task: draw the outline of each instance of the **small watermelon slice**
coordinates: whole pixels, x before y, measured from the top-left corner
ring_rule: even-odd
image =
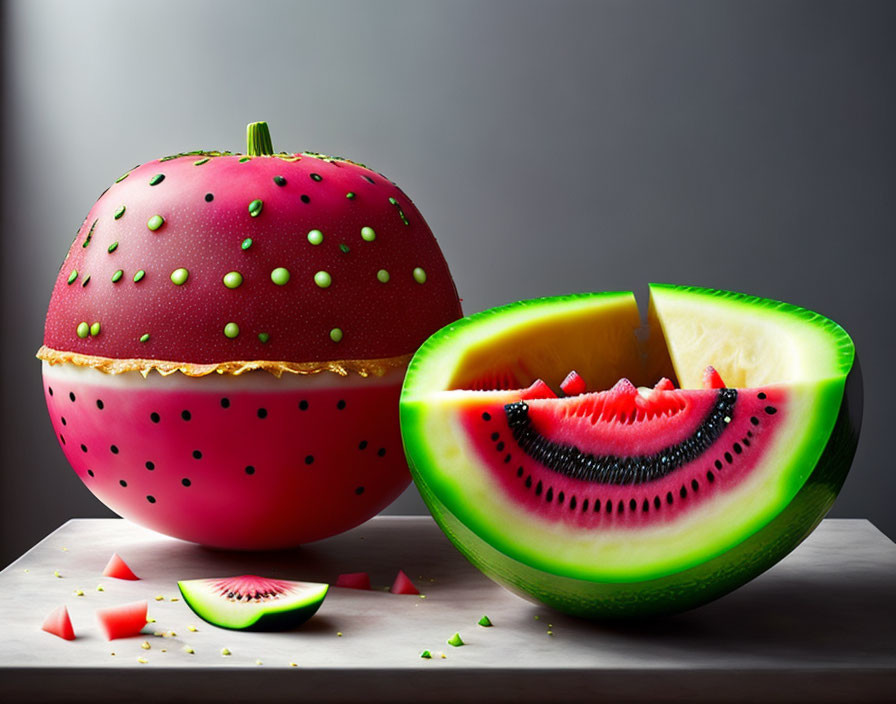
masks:
[[[98,609],[96,615],[102,629],[108,640],[138,636],[147,623],[147,601],[138,601],[125,604]]]
[[[303,582],[266,578],[253,575],[231,577],[185,580],[178,582],[178,586],[188,606],[201,618],[212,625],[233,630],[268,631],[290,630],[304,623],[316,613],[326,596],[329,585],[321,583]]]
[[[66,640],[73,640],[76,638],[67,609],[66,605],[61,605],[48,615],[42,625],[42,630]]]
[[[354,573],[345,573],[338,576],[334,586],[343,588],[347,588],[363,590],[371,590],[370,575],[366,572],[356,572]]]
[[[565,395],[572,396],[584,393],[586,390],[586,383],[578,373],[574,370],[569,372],[569,373],[561,383],[560,386]]]
[[[102,574],[105,576],[125,580],[138,580],[140,579],[130,568],[127,564],[117,553],[113,554],[105,567]]]
[[[638,616],[691,609],[739,586],[782,559],[813,530],[833,502],[853,459],[861,422],[861,378],[852,341],[839,325],[813,312],[784,303],[724,291],[653,284],[646,338],[632,293],[585,294],[521,302],[468,317],[434,334],[417,352],[406,377],[401,400],[402,434],[416,484],[438,523],[463,554],[491,578],[516,592],[570,613],[594,617]],[[597,391],[561,398],[524,398],[524,385],[534,377],[562,388],[568,369],[575,369]],[[517,390],[501,386],[483,388],[480,381],[497,375],[521,381]]]
[[[416,595],[420,593],[419,591],[403,570],[399,570],[390,589],[391,593],[395,594]]]

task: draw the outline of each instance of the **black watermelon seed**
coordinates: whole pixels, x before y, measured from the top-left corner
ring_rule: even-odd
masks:
[[[497,443],[496,448],[498,452],[500,452],[504,450],[505,446],[504,442],[502,441]]]
[[[589,498],[588,500],[587,498],[583,500],[582,507],[582,511],[583,513],[588,511],[589,503]]]
[[[76,398],[74,392],[70,392],[69,395],[70,401],[75,402]]]
[[[191,414],[189,410],[183,410],[181,414],[182,420],[187,421],[191,420]]]
[[[63,426],[65,426],[67,425],[67,421],[65,417],[61,415],[60,420]]]
[[[267,417],[268,413],[267,409],[263,408],[259,408],[257,411],[257,417],[260,419],[264,419]]]
[[[736,454],[741,454],[743,450],[740,444],[741,443],[735,442],[733,445],[733,449]]]
[[[757,417],[753,416],[750,419],[751,424],[755,425],[754,426],[759,424],[759,421]]]
[[[104,408],[104,403],[102,400],[98,399],[96,402],[97,407],[99,410],[103,410]]]
[[[204,198],[206,202],[212,202],[214,199],[214,195],[211,193],[207,193]]]
[[[594,510],[595,512],[599,512],[601,508],[601,502],[599,498],[594,500]]]
[[[361,176],[370,183],[375,185],[375,181],[369,176],[365,174]]]
[[[483,420],[487,421],[491,420],[491,415],[487,412],[483,412],[482,415]],[[52,388],[50,391],[50,395],[52,395]]]
[[[123,487],[127,487],[127,483],[126,481],[122,479],[123,480],[119,480],[119,484]]]
[[[251,475],[255,473],[255,467],[250,465],[251,466],[246,466],[244,471],[247,475]]]
[[[146,498],[149,503],[154,503],[156,502],[156,498],[155,497],[151,495],[147,495]]]
[[[150,414],[150,418],[153,423],[159,423],[160,421],[160,416],[157,412],[153,412]]]
[[[322,181],[322,176],[316,173],[310,173],[310,178],[316,182],[318,182]]]
[[[617,513],[624,513],[625,508],[622,500],[620,500],[617,505]]]
[[[85,453],[89,452],[88,451],[88,449],[86,445],[82,443],[80,446],[81,451]]]
[[[191,480],[188,478],[184,478],[180,481],[184,487],[188,487],[191,486]]]
[[[630,510],[635,511],[637,507],[637,502],[634,498],[630,500],[629,505]]]
[[[767,414],[772,415],[776,413],[777,411],[778,410],[774,407],[770,406],[766,406],[764,410]]]
[[[48,387],[48,392],[50,396],[53,396],[54,394],[53,388],[52,387]]]
[[[553,491],[552,487],[549,487],[546,494],[546,501],[548,502],[552,502],[553,500]]]
[[[226,409],[230,407],[230,402],[229,398],[225,397],[224,397],[220,399],[220,403],[221,407]]]
[[[114,444],[110,446],[110,451],[114,454],[118,454],[119,452],[119,448],[115,445]]]
[[[757,398],[761,400],[763,400],[767,398],[767,396],[764,392],[760,392],[757,394]]]
[[[504,458],[504,463],[509,464],[512,458],[511,454],[508,453]]]
[[[364,440],[362,440],[359,444],[359,450],[363,450],[367,448],[368,444],[368,441]]]
[[[564,502],[565,496],[563,490],[558,493],[557,501],[558,499],[558,504],[562,504]]]
[[[716,461],[715,459],[714,466],[717,468],[715,469],[721,470],[723,466],[721,461],[717,459]]]
[[[707,479],[710,483],[714,482],[715,478],[714,474],[710,469],[706,474]]]
[[[386,453],[386,448],[382,447],[378,449],[377,454],[380,457],[384,457]]]
[[[542,493],[543,489],[543,485],[541,480],[539,480],[536,486],[535,492],[536,496],[540,496]]]
[[[313,455],[307,455],[304,460],[306,465],[310,465],[314,463],[314,459]]]
[[[517,470],[517,477],[522,477],[524,470],[522,466],[519,466]]]
[[[525,481],[525,485],[527,489],[532,487],[532,479],[531,475],[528,475]]]
[[[299,402],[299,409],[303,411],[307,410],[309,406],[309,404],[307,400],[303,400]]]
[[[66,443],[66,439],[65,441],[64,435],[60,434],[60,439],[62,444],[65,445]]]
[[[202,452],[198,450],[194,450],[192,453],[193,457],[198,460],[202,458]]]
[[[752,431],[748,431],[747,436],[748,437],[753,437],[753,435]]]
[[[160,183],[165,179],[165,174],[158,173],[151,177],[149,181],[149,185],[152,186],[158,185]]]
[[[699,484],[697,480],[693,479],[691,483],[692,490],[696,492],[697,491],[699,490]]]
[[[657,510],[661,507],[661,500],[659,496],[655,496],[654,501],[654,505]]]
[[[733,461],[733,457],[730,452],[724,452],[724,457],[727,463],[731,464]]]
[[[155,469],[155,465],[154,462],[150,461],[146,461],[145,464],[146,469],[151,471]]]
[[[687,496],[687,492],[686,488],[682,485],[679,492],[681,498],[685,498]]]
[[[92,477],[94,477],[95,476],[93,471],[92,469],[88,469],[87,472],[88,475]]]
[[[306,204],[310,203],[310,197],[307,195],[303,194],[300,198],[301,201]]]
[[[364,490],[364,487],[362,486],[358,486],[355,490],[356,495],[360,495],[363,494]]]
[[[337,403],[337,408],[338,410],[342,410],[346,407],[346,403],[345,400],[339,400]]]
[[[642,512],[649,512],[649,503],[648,499],[645,498],[643,501],[642,508]]]
[[[491,439],[492,441],[496,441],[499,439],[500,435],[498,432],[493,432],[491,435]]]
[[[574,510],[577,504],[576,496],[572,496],[569,502],[569,508],[570,510]]]
[[[750,442],[748,438],[743,438],[742,441],[741,441],[744,446],[748,447],[750,446]]]
[[[673,496],[671,492],[667,492],[666,498],[667,504],[673,504],[674,500]]]
[[[286,180],[283,176],[277,175],[273,177],[273,181],[274,181],[276,185],[281,186],[281,187],[286,185],[287,181]]]

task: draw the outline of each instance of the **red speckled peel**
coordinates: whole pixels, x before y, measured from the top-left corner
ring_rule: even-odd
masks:
[[[425,220],[401,190],[381,175],[351,162],[307,155],[295,159],[278,156],[209,156],[196,154],[139,165],[100,197],[77,234],[53,290],[46,322],[44,344],[49,350],[115,359],[158,360],[208,365],[244,360],[307,362],[388,358],[412,353],[434,331],[462,315],[449,269]],[[274,283],[270,273],[281,266],[291,274],[285,286]],[[244,278],[238,288],[227,288],[222,277],[235,270]],[[183,285],[173,284],[170,273],[182,267],[190,273]],[[314,282],[317,271],[329,272],[332,284],[323,289]],[[313,245],[306,236],[313,228],[322,231],[323,242]],[[223,333],[228,322],[237,324],[240,333],[232,339]],[[154,232],[146,224],[156,214],[165,222]],[[253,218],[248,204],[261,199],[262,211]],[[373,242],[361,237],[365,226],[374,229]],[[343,334],[337,343],[330,334],[337,327]],[[376,276],[381,269],[389,273],[385,284]],[[165,175],[160,183],[149,185],[156,174]],[[133,278],[140,269],[146,273],[137,283]],[[97,322],[99,334],[86,333]],[[245,250],[241,244],[249,237],[253,242]],[[113,283],[116,270],[124,273]]]

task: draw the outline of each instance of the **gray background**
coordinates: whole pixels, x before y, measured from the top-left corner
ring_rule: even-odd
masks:
[[[36,351],[55,273],[84,214],[102,190],[127,167],[162,155],[197,148],[243,149],[245,123],[263,118],[271,124],[275,148],[344,154],[386,173],[410,194],[438,236],[468,313],[520,298],[585,290],[632,289],[643,295],[648,280],[690,283],[745,291],[810,307],[842,323],[857,342],[865,376],[865,426],[855,465],[831,515],[868,518],[896,538],[893,502],[896,479],[883,407],[894,387],[893,262],[896,191],[896,3],[844,2],[200,2],[155,0],[151,2],[18,0],[3,5],[2,214],[2,472],[0,476],[0,565],[68,518],[110,515],[75,478],[55,441],[42,400]],[[412,489],[389,512],[424,512]]]

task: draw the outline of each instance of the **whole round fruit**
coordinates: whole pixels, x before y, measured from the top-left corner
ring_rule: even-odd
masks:
[[[430,333],[461,316],[459,300],[445,260],[426,222],[405,194],[385,177],[349,160],[312,153],[274,153],[266,123],[249,125],[247,155],[198,151],[161,158],[129,170],[99,197],[75,237],[52,292],[41,350],[46,400],[57,438],[74,471],[100,500],[124,517],[181,539],[224,548],[259,549],[286,547],[324,538],[360,524],[394,500],[410,481],[399,434],[398,400],[405,369],[414,351]]]

